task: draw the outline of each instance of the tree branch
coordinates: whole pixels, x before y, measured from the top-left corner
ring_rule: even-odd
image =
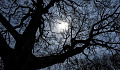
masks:
[[[102,19],[93,25],[94,26],[106,20],[111,17],[115,14],[116,14],[117,10],[120,8],[120,4],[114,11],[112,14],[107,17]]]
[[[6,41],[0,33],[0,56],[4,56],[2,55],[7,56],[4,54],[8,54],[12,52],[10,51],[14,50],[10,48]]]
[[[24,23],[23,22],[30,16],[30,12],[28,12],[21,20],[20,24],[14,27],[16,29],[17,28],[21,28],[19,27],[23,26]]]
[[[47,10],[52,6],[54,5],[54,3],[59,1],[61,0],[51,0],[51,1],[46,8],[42,9],[44,8],[43,7],[41,2],[43,2],[38,0],[37,3],[37,7],[36,12],[32,13],[31,16],[32,19],[30,20],[29,24],[26,28],[22,35],[23,42],[24,40],[26,43],[26,48],[29,48],[24,50],[27,50],[30,48],[32,48],[29,46],[34,44],[34,43],[36,31],[37,31],[38,27],[42,27],[40,26],[45,23],[43,22],[42,21],[42,14],[47,13],[47,12],[48,11],[44,12],[40,10],[44,10],[44,9]],[[25,48],[25,46],[21,46],[16,46],[16,50],[17,48],[18,47],[19,47],[18,50],[21,48],[23,49],[23,47]],[[31,46],[33,47],[35,46]],[[41,29],[42,29],[43,28],[41,28]],[[31,50],[29,50],[29,51],[30,51]],[[23,51],[23,50],[22,50],[22,51]]]
[[[15,40],[19,40],[20,35],[14,28],[7,20],[0,12],[0,22],[1,22],[4,27],[5,25],[5,27],[12,35],[15,39]]]
[[[44,11],[43,14],[48,13],[49,8],[53,6],[55,2],[59,2],[61,0],[51,0],[50,3],[42,10]]]
[[[65,53],[58,55],[53,55],[42,57],[35,57],[34,55],[34,63],[37,69],[44,68],[52,65],[58,63],[62,63],[68,58],[80,53],[83,52],[84,49],[90,45],[88,44],[86,44],[81,47],[77,47],[74,49]],[[43,63],[44,63],[44,64],[43,65]]]
[[[90,38],[94,37],[93,36],[94,26],[106,20],[111,17],[113,17],[114,13],[115,15],[117,11],[120,7],[120,6],[119,4],[117,8],[116,8],[112,14],[107,17],[102,19],[96,23],[94,24],[93,25],[90,32],[89,37]]]
[[[36,67],[37,69],[44,68],[52,65],[58,63],[62,63],[68,58],[74,55],[81,53],[84,49],[85,48],[76,48],[76,49],[71,51],[70,53],[70,51],[66,53],[64,53],[60,55],[54,55],[43,57],[39,57],[37,60],[37,57],[35,61]],[[43,63],[44,63],[44,64],[43,65]]]

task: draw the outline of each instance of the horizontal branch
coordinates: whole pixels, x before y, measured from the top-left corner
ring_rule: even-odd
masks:
[[[107,44],[120,44],[120,42],[115,42],[117,43],[113,42],[106,42],[102,40],[96,39],[92,39],[92,42],[94,40],[95,41]]]
[[[36,57],[34,61],[35,65],[37,69],[43,68],[53,65],[53,64],[62,63],[68,58],[80,53],[82,53],[85,48],[89,46],[89,44],[86,44],[81,47],[77,47],[74,49],[65,53],[58,55],[52,55],[44,57]]]
[[[109,30],[107,31],[99,32],[95,34],[92,35],[94,36],[104,33],[110,32],[114,32],[114,30]]]
[[[86,40],[75,40],[74,42],[75,44],[82,43],[86,43],[88,41]]]

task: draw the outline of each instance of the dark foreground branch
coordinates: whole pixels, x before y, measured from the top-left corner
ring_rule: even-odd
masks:
[[[72,50],[62,54],[58,55],[52,55],[44,57],[37,57],[33,56],[35,67],[35,68],[39,69],[47,67],[53,65],[53,64],[62,63],[68,58],[80,53],[83,52],[84,49],[90,45],[87,44],[82,47],[78,47]]]
[[[20,36],[20,35],[14,28],[7,20],[0,12],[0,22],[1,22],[4,27],[5,25],[5,27],[12,35],[15,39],[16,40],[18,40]]]
[[[13,49],[10,48],[6,41],[0,33],[0,56],[4,56],[2,55],[7,56],[4,54],[8,54],[9,56],[10,51],[11,53]]]

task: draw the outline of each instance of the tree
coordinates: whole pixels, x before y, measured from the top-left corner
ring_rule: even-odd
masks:
[[[0,3],[0,24],[1,22],[0,31],[0,55],[4,64],[4,69],[7,70],[32,70],[44,68],[53,65],[53,64],[62,63],[67,59],[77,54],[83,53],[87,57],[91,54],[95,54],[95,52],[98,52],[98,49],[103,49],[107,51],[105,52],[112,52],[114,53],[120,51],[118,46],[120,46],[119,38],[120,28],[120,9],[119,0],[115,0],[114,2],[109,0],[75,0],[77,1],[71,0],[11,0],[13,1],[7,0],[1,0]],[[61,20],[65,22],[68,22],[68,29],[57,32],[56,27],[59,22],[57,22],[57,20]],[[71,48],[63,49],[66,45],[70,47]],[[101,54],[105,54],[103,53],[98,53]]]

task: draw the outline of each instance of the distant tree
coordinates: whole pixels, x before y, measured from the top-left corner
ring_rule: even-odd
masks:
[[[120,41],[119,43],[120,37],[120,6],[120,1],[118,0],[65,0],[0,0],[0,55],[4,65],[4,70],[32,70],[44,68],[58,63],[62,63],[68,58],[78,54],[82,53],[88,58],[92,55],[97,54],[112,53],[119,52],[120,50],[119,45],[120,47]],[[58,29],[60,25],[58,24],[63,24],[59,30],[56,29]],[[65,45],[70,46],[65,49]],[[62,28],[66,25],[66,28]]]

